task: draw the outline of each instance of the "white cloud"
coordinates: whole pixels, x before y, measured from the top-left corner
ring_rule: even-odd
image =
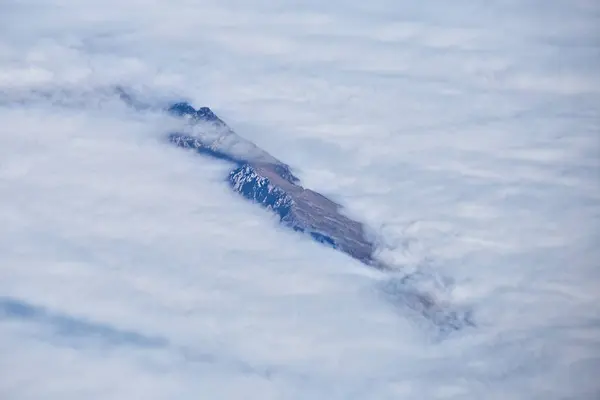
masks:
[[[595,2],[454,2],[316,2],[181,2],[5,1],[0,4],[0,349],[0,398],[340,398],[593,398],[599,389],[595,376],[600,368],[598,290],[600,194],[597,29]],[[399,277],[383,275],[279,226],[274,216],[231,193],[223,181],[229,166],[170,147],[162,138],[177,123],[162,115],[130,111],[113,98],[109,88],[122,84],[140,91],[153,103],[176,97],[211,106],[236,131],[294,167],[305,185],[339,200],[355,218],[367,222],[382,244],[382,257],[418,274],[408,286],[396,286]],[[476,326],[445,334],[410,308],[415,290],[429,295],[451,312],[469,313]]]

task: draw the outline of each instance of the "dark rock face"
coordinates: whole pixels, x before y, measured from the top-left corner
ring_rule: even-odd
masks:
[[[169,106],[168,111],[174,115],[188,118],[196,131],[195,134],[172,133],[168,139],[179,147],[194,149],[199,153],[232,163],[235,167],[228,176],[228,182],[232,189],[248,199],[276,213],[283,224],[297,231],[308,234],[316,241],[339,250],[364,263],[371,265],[378,265],[373,258],[374,245],[365,238],[363,226],[358,222],[350,219],[340,213],[341,206],[322,195],[309,189],[302,187],[287,165],[237,135],[207,107],[200,108],[197,112],[189,103],[181,102]],[[203,135],[203,129],[216,129],[221,130],[215,134]],[[246,153],[235,151],[239,147],[246,147],[251,150]]]
[[[229,176],[229,182],[232,188],[247,198],[277,213],[284,224],[297,231],[308,233],[314,240],[340,250],[365,263],[371,263],[374,246],[365,239],[362,225],[344,216],[339,213],[340,206],[332,201],[316,192],[291,182],[278,174],[271,164],[256,164],[246,163],[232,171]]]
[[[215,115],[210,108],[206,107],[202,107],[196,111],[188,102],[180,102],[172,105],[167,109],[171,114],[179,116],[187,116],[198,121],[202,121],[211,122],[220,125],[225,126],[224,122]]]

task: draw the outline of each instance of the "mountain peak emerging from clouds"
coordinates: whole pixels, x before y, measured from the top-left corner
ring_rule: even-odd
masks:
[[[194,125],[194,134],[172,133],[169,137],[170,141],[181,147],[194,149],[200,153],[235,164],[236,168],[230,172],[228,180],[231,187],[243,196],[278,214],[283,224],[297,231],[309,234],[316,241],[335,248],[366,264],[376,266],[381,266],[373,257],[375,245],[366,238],[363,225],[345,216],[340,212],[341,206],[324,196],[300,185],[299,179],[292,174],[290,167],[236,134],[217,116],[207,107],[202,107],[197,110],[187,102],[177,102],[166,108],[173,115],[191,118]],[[202,122],[212,122],[215,126],[204,127]],[[219,127],[220,132],[205,132]],[[244,154],[243,148],[250,150]]]

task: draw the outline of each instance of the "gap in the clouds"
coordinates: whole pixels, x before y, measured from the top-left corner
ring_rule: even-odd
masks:
[[[443,339],[452,333],[467,328],[472,328],[476,326],[472,309],[465,307],[455,307],[449,302],[442,301],[435,295],[449,290],[449,279],[441,278],[430,265],[424,265],[411,272],[401,274],[402,266],[392,266],[377,257],[377,247],[378,239],[365,231],[365,239],[373,243],[373,252],[365,259],[357,259],[370,266],[375,266],[390,275],[378,286],[385,299],[398,308],[407,308],[436,327],[436,337]],[[235,164],[237,168],[230,173],[230,178],[244,168],[248,161],[227,152],[220,151],[214,146],[207,146],[194,136],[177,133],[173,133],[168,136],[170,141],[183,148],[193,149],[199,154]],[[282,194],[271,194],[262,186],[270,186],[268,178],[253,178],[252,184],[243,186],[242,195],[254,202],[265,205],[270,210],[279,215],[281,221],[285,223],[289,210],[287,203],[279,201]],[[167,111],[177,116],[208,122],[227,129],[227,125],[206,106],[196,110],[187,102],[175,102],[168,107]],[[310,238],[319,243],[337,249],[336,240],[329,235],[308,231]],[[295,183],[300,182],[290,171],[288,166],[284,164],[283,169],[277,172],[285,179]],[[306,233],[304,228],[291,224],[292,230]],[[257,196],[256,191],[264,191],[263,196]],[[342,249],[347,254],[356,258],[353,253]],[[131,98],[127,95],[126,102]]]
[[[468,328],[473,328],[477,326],[474,317],[473,310],[469,307],[452,304],[442,298],[452,289],[449,280],[441,277],[431,268],[423,266],[413,273],[397,275],[392,275],[378,285],[384,298],[400,310],[407,309],[416,314],[422,316],[436,327],[434,337],[440,340],[447,338],[455,332]]]

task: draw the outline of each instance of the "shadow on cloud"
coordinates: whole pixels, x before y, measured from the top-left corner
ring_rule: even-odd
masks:
[[[150,336],[142,333],[120,329],[107,324],[93,322],[65,314],[51,311],[44,307],[33,304],[23,300],[11,297],[0,297],[0,320],[19,320],[42,325],[48,327],[62,338],[80,339],[79,338],[93,339],[109,345],[122,345],[146,348],[164,348],[170,344],[167,339],[157,336]]]

